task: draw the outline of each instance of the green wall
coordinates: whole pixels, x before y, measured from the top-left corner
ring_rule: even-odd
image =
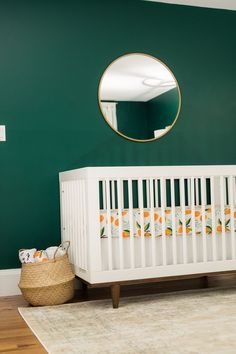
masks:
[[[179,104],[179,94],[177,88],[173,88],[173,89],[146,102],[124,101],[119,101],[116,107],[118,131],[131,138],[142,140],[154,138],[154,130],[162,129],[169,125],[172,125],[177,115]]]
[[[153,99],[148,102],[149,122],[149,127],[150,133],[157,129],[164,129],[165,127],[173,124],[173,122],[177,115],[179,104],[179,96],[177,88],[174,88]]]
[[[146,102],[123,101],[119,101],[116,107],[117,109],[117,121],[118,131],[127,136],[131,138],[143,140],[150,139],[149,124],[149,120],[147,106]]]
[[[42,248],[60,243],[58,172],[84,166],[141,165],[236,164],[235,114],[236,110],[235,89],[236,63],[235,34],[236,12],[179,6],[133,0],[120,1],[44,0],[0,0],[0,123],[7,126],[7,142],[0,144],[0,223],[1,249],[0,268],[19,267],[17,252],[19,248],[37,247]],[[182,111],[174,129],[162,139],[149,143],[136,143],[123,139],[108,126],[100,113],[97,101],[98,82],[107,65],[116,58],[127,52],[145,52],[157,57],[167,64],[178,80],[182,94]]]

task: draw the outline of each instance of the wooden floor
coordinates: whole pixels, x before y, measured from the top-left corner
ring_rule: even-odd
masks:
[[[37,339],[33,334],[19,314],[18,311],[18,307],[27,306],[27,304],[21,296],[14,296],[10,297],[0,297],[0,353],[12,354],[16,353],[29,354],[44,354],[46,352]],[[132,296],[168,292],[181,290],[196,289],[201,288],[206,286],[206,281],[202,278],[198,279],[193,279],[167,282],[151,284],[139,285],[125,286],[121,288],[121,296]],[[92,300],[108,298],[110,297],[110,289],[106,288],[96,289],[89,289],[86,297],[81,291],[77,291],[73,302],[87,301]],[[236,275],[232,276],[223,277],[215,277],[209,278],[208,284],[210,287],[229,286],[236,286]]]

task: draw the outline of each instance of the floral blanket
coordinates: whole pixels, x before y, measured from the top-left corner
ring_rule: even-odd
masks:
[[[122,237],[130,237],[130,232],[129,209],[122,209],[122,220],[119,220],[118,210],[111,210],[110,216],[111,220],[111,233],[112,237],[119,237],[119,224],[121,221]],[[191,209],[185,208],[185,219],[182,218],[182,211],[180,207],[175,207],[175,225],[176,235],[183,235],[183,223],[185,223],[186,229],[186,234],[192,234],[192,229],[193,225],[191,213],[192,214]],[[163,218],[160,208],[154,208],[154,224],[155,236],[162,236],[162,226]],[[133,228],[135,237],[141,236],[141,220],[140,209],[133,209]],[[143,209],[144,231],[144,237],[151,237],[151,214],[150,209]],[[173,230],[171,208],[165,208],[165,236],[171,236]],[[100,212],[100,235],[102,238],[107,237],[108,229],[106,211],[102,210]],[[194,212],[195,214],[195,230],[196,234],[202,234],[202,214],[201,207],[196,207]],[[205,226],[207,234],[212,234],[212,211],[210,207],[205,208]],[[221,233],[222,231],[221,209],[218,206],[215,210],[215,233]],[[224,212],[224,217],[225,231],[227,232],[231,231],[230,219],[231,217],[231,212],[229,207],[225,207]],[[236,231],[236,211],[234,208],[234,231]]]

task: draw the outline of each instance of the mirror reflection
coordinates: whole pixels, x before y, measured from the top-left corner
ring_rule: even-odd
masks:
[[[178,116],[181,102],[180,92],[178,84],[173,74],[165,64],[150,55],[134,53],[125,55],[117,59],[107,67],[101,79],[99,87],[99,103],[102,114],[109,125],[118,133],[126,138],[137,141],[148,141],[157,139],[166,134],[173,126]]]

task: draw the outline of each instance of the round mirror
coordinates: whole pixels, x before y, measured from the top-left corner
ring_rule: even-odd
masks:
[[[179,86],[173,74],[166,65],[156,58],[146,54],[136,53],[132,53],[120,57],[111,63],[105,71],[100,81],[98,93],[99,104],[102,113],[105,119],[112,129],[122,136],[131,140],[143,142],[155,140],[161,137],[171,130],[177,119],[180,110],[181,102],[181,98]]]

